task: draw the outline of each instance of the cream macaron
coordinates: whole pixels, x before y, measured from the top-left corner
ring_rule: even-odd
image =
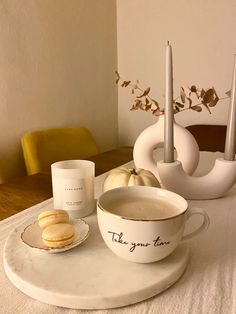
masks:
[[[64,210],[47,210],[49,211],[45,211],[39,214],[38,219],[38,223],[40,227],[41,228],[43,229],[50,225],[55,224],[64,223],[68,223],[69,221],[69,217],[68,213]]]
[[[51,225],[45,228],[42,233],[42,238],[43,242],[47,247],[52,248],[59,248],[63,247],[72,243],[74,239],[75,231],[73,225],[64,223],[59,223],[61,224],[57,224]]]

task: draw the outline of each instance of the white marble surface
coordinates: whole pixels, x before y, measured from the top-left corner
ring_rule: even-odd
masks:
[[[187,266],[189,252],[187,244],[181,244],[174,253],[162,261],[156,263],[146,264],[138,264],[126,261],[113,254],[105,245],[100,235],[97,224],[97,219],[95,214],[85,219],[89,224],[91,228],[91,233],[88,239],[81,245],[69,251],[62,253],[53,255],[36,251],[25,246],[20,239],[21,232],[30,221],[27,221],[13,231],[6,241],[4,249],[4,265],[5,271],[8,277],[16,287],[26,294],[38,300],[46,303],[69,308],[80,309],[100,309],[113,308],[132,304],[149,298],[159,293],[175,283],[182,274]]]

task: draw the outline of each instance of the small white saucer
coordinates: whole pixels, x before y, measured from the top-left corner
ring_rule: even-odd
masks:
[[[69,245],[59,248],[49,248],[45,246],[42,240],[42,230],[39,226],[37,221],[32,224],[28,225],[21,234],[21,238],[24,244],[32,249],[48,253],[59,253],[64,252],[73,248],[77,246],[86,240],[89,234],[89,226],[84,220],[80,219],[75,219],[69,222],[74,226],[75,230],[75,237],[72,243]]]

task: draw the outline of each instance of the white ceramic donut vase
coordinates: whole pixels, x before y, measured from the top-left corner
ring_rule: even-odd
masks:
[[[164,115],[161,115],[156,123],[147,128],[140,134],[135,143],[133,153],[133,157],[136,167],[146,169],[150,171],[159,179],[158,171],[155,160],[153,154],[154,149],[158,146],[158,144],[164,143]],[[199,148],[197,143],[195,139],[191,133],[185,128],[179,125],[174,121],[174,145],[177,152],[177,158],[182,164],[184,170],[188,175],[192,175],[196,169],[198,165],[199,159]]]

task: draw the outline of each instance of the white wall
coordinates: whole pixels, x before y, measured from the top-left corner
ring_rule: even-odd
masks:
[[[23,174],[24,166],[20,143],[20,138],[24,132],[37,129],[70,125],[83,125],[88,127],[94,135],[102,151],[117,146],[117,90],[114,84],[114,71],[117,66],[116,33],[116,0],[55,0],[10,0],[1,0],[0,5],[0,144],[0,176],[4,179]]]
[[[28,130],[69,125],[85,125],[90,128],[102,150],[106,150],[116,146],[118,137],[117,116],[117,91],[114,81],[114,70],[118,69],[125,79],[139,79],[142,87],[150,86],[153,97],[163,103],[164,99],[165,49],[167,39],[172,43],[174,58],[174,74],[175,96],[181,84],[196,84],[202,87],[214,86],[221,97],[230,88],[233,62],[233,55],[236,51],[236,38],[233,33],[236,28],[236,2],[232,0],[201,0],[197,1],[191,0],[167,1],[155,0],[53,0],[1,0],[0,5],[0,176],[4,179],[23,174],[24,166],[20,143],[20,136]],[[157,120],[151,114],[138,111],[129,112],[133,99],[129,90],[119,88],[119,133],[120,145],[133,145],[140,132]],[[176,120],[183,125],[197,123],[226,124],[227,118],[228,101],[220,101],[212,111],[212,116],[205,111],[201,113],[185,112],[176,115]],[[116,4],[117,6],[117,43],[116,40]]]
[[[174,87],[176,96],[182,84],[189,85],[196,84],[200,87],[209,87],[213,85],[220,96],[225,97],[224,92],[230,90],[233,65],[233,57],[236,52],[236,39],[235,35],[236,25],[236,0],[206,0],[184,0],[174,1],[168,0],[164,1],[158,0],[117,0],[117,7],[118,69],[124,79],[139,80],[142,87],[151,87],[151,95],[163,104],[164,98],[165,63],[165,48],[167,40],[171,42],[173,50],[174,66]],[[130,90],[119,88],[119,129],[120,145],[133,145],[140,132],[146,127],[155,122],[156,118],[149,113],[137,111],[129,111],[133,99]],[[185,111],[176,115],[176,121],[185,126],[191,124],[203,123],[212,124],[227,124],[228,99],[218,103],[216,107],[212,109],[211,115],[205,110],[201,113]]]

